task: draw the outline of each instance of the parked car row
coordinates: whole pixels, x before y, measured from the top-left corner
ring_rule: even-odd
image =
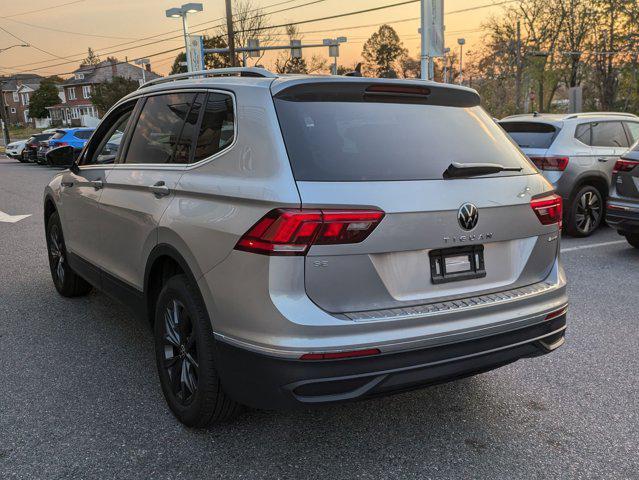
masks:
[[[511,116],[501,120],[500,124],[555,188],[562,198],[565,206],[563,227],[565,232],[573,236],[584,237],[591,235],[612,212],[626,212],[617,200],[620,183],[624,192],[637,191],[632,179],[637,154],[631,154],[629,159],[619,160],[639,139],[639,117],[631,114],[598,112],[594,113],[562,114],[531,114]],[[606,208],[609,195],[614,200],[613,207]]]
[[[6,149],[7,156],[14,158],[24,163],[30,162],[37,163],[41,165],[52,165],[51,161],[46,157],[47,152],[55,148],[66,146],[71,146],[79,153],[93,133],[94,129],[90,128],[78,127],[80,128],[68,128],[52,129],[46,130],[41,133],[33,135],[26,140],[17,141],[9,144]]]

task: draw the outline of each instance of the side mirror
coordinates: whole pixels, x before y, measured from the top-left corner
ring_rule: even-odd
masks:
[[[74,147],[70,146],[62,146],[53,149],[47,152],[46,155],[47,163],[53,166],[70,167],[74,164],[76,157],[75,151]]]

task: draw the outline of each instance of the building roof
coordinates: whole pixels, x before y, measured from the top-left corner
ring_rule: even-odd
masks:
[[[68,79],[64,82],[64,86],[93,84],[111,81],[114,77],[118,76],[132,80],[142,80],[143,76],[143,68],[125,62],[121,63],[117,61],[105,60],[95,65],[83,65],[74,72],[74,76]],[[145,74],[147,80],[161,77],[157,73],[150,71],[146,71]]]
[[[2,86],[2,91],[16,91],[22,84],[26,84],[32,88],[37,89],[43,77],[39,75],[35,74],[23,73],[25,74],[17,74],[9,76],[0,77],[0,83]]]

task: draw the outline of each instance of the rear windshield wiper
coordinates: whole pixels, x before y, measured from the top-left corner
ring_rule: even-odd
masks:
[[[507,171],[522,171],[522,167],[506,167],[500,164],[486,163],[475,163],[469,164],[453,162],[446,169],[443,174],[444,179],[462,178],[467,177],[486,175]]]

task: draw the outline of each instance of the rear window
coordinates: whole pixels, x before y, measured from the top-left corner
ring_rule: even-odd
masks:
[[[503,122],[501,125],[514,141],[522,148],[531,148],[546,149],[550,147],[559,130],[559,129],[550,124],[538,122]]]
[[[63,138],[66,134],[66,132],[62,131],[58,132],[57,132],[50,138],[53,140],[57,140]]]
[[[90,138],[93,132],[92,130],[86,131],[88,130],[83,130],[81,131],[76,131],[74,134],[75,137],[81,139],[86,139]]]
[[[275,105],[294,176],[298,181],[387,181],[443,179],[443,173],[452,162],[467,163],[497,163],[507,167],[522,167],[522,172],[502,172],[494,176],[518,175],[535,173],[534,169],[501,129],[481,107],[455,107],[439,105],[359,101],[338,102],[328,101],[298,101],[274,97]]]

